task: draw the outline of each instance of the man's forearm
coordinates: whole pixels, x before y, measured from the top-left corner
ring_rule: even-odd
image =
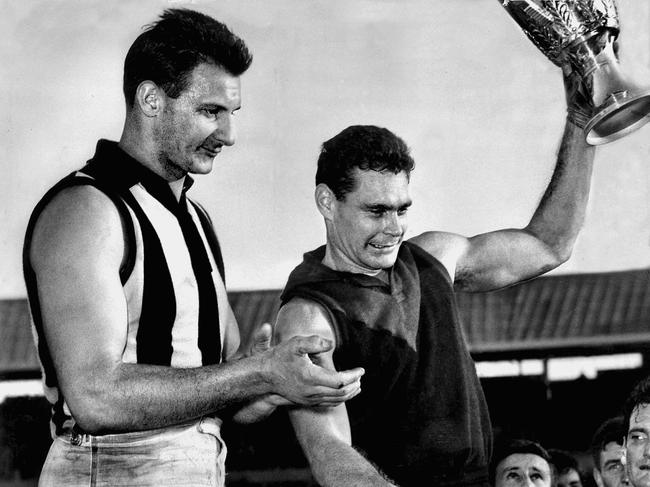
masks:
[[[586,143],[583,130],[567,120],[555,167],[552,178],[539,205],[526,229],[548,245],[551,250],[563,261],[568,258],[584,220],[588,200],[595,148]]]
[[[270,392],[271,388],[266,376],[260,358],[249,358],[243,360],[211,366],[185,369],[162,366],[121,363],[109,372],[95,373],[93,379],[81,380],[72,379],[65,389],[72,392],[66,398],[73,415],[80,426],[89,432],[130,431],[156,428],[191,420],[243,402],[257,396]]]
[[[316,481],[323,487],[346,487],[351,485],[372,487],[377,486],[395,486],[373,464],[351,446],[351,439],[347,414],[343,405],[337,408],[322,408],[318,409],[302,408],[289,409],[289,415],[298,440],[309,462]]]
[[[314,477],[322,487],[344,487],[348,486],[387,487],[396,485],[388,479],[374,466],[370,462],[351,446],[333,438],[331,441],[322,441],[307,454]]]
[[[281,396],[287,401],[305,406],[324,405],[338,405],[356,395],[360,389],[360,378],[364,371],[359,368],[340,372],[327,370],[312,363],[309,355],[321,353],[331,348],[332,343],[317,336],[293,337],[287,342],[250,357],[218,365],[186,369],[140,364],[127,364],[120,361],[96,358],[92,361],[79,363],[73,361],[60,363],[57,370],[64,396],[73,415],[82,428],[89,432],[122,431],[156,428],[189,420],[233,406],[241,406],[245,403],[270,393]]]

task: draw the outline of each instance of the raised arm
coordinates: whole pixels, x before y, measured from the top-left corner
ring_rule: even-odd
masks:
[[[584,220],[588,199],[595,148],[586,144],[583,130],[568,117],[557,157],[555,169],[550,182],[536,210],[527,226],[520,229],[504,229],[467,238],[454,234],[439,232],[427,232],[411,240],[429,252],[443,263],[454,280],[456,288],[469,291],[483,291],[501,288],[535,277],[560,265],[570,257],[575,242]],[[571,89],[565,77],[569,105],[573,106]]]
[[[351,435],[346,406],[342,403],[334,407],[295,407],[289,409],[289,416],[299,442],[309,462],[316,481],[324,487],[365,486],[369,487],[394,485],[388,480],[360,453],[351,446]],[[275,340],[280,343],[304,335],[318,334],[334,342],[335,338],[328,314],[321,306],[312,301],[295,298],[280,309],[275,330]],[[332,358],[333,349],[311,356],[312,360],[333,372],[335,368]]]
[[[129,431],[159,427],[186,421],[273,392],[299,404],[318,404],[324,397],[338,397],[343,400],[356,391],[361,371],[357,370],[338,374],[315,366],[307,356],[331,348],[331,343],[319,337],[300,338],[245,359],[218,365],[185,369],[122,362],[122,354],[126,344],[128,319],[125,295],[119,277],[119,267],[126,253],[120,215],[109,198],[94,188],[85,186],[65,189],[47,207],[37,221],[29,253],[36,276],[45,335],[63,395],[76,421],[88,432]]]

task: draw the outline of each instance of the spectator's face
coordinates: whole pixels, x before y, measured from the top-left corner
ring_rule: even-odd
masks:
[[[600,469],[594,469],[594,477],[599,487],[625,487],[629,484],[625,467],[625,448],[617,443],[612,441],[606,445],[604,449],[600,453]]]
[[[575,469],[570,468],[559,474],[557,478],[556,487],[582,487],[581,479],[579,474]]]
[[[626,455],[629,480],[634,487],[650,487],[650,405],[641,405],[634,408],[630,416],[630,423],[626,443]]]
[[[535,454],[523,453],[515,453],[502,460],[497,466],[495,474],[495,487],[551,487],[551,474],[549,464],[542,458]]]
[[[337,270],[370,274],[390,267],[394,264],[407,227],[406,212],[411,203],[409,188],[409,179],[406,173],[379,172],[371,170],[364,171],[356,169],[356,182],[354,190],[346,194],[342,200],[331,199],[329,207],[331,211],[325,216],[328,220],[328,252]]]

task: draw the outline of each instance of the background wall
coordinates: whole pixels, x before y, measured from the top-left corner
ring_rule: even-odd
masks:
[[[120,138],[124,110],[121,89],[122,61],[133,38],[166,6],[188,6],[220,18],[249,43],[256,60],[243,78],[243,108],[238,116],[239,142],[218,156],[212,175],[200,177],[193,194],[210,210],[221,238],[230,289],[280,288],[303,252],[324,242],[324,228],[312,200],[314,168],[320,143],[350,124],[369,123],[388,127],[409,142],[417,164],[412,183],[411,235],[434,228],[470,235],[502,227],[525,225],[549,179],[562,130],[565,106],[560,72],[530,43],[496,0],[373,0],[273,1],[257,0],[25,1],[0,0],[0,73],[0,165],[0,298],[24,297],[20,257],[23,234],[30,211],[47,187],[91,157],[97,137]],[[649,265],[650,126],[598,150],[589,216],[572,259],[556,272],[593,272],[643,267]],[[642,82],[650,83],[646,70],[650,65],[650,4],[645,0],[620,0],[622,64]]]

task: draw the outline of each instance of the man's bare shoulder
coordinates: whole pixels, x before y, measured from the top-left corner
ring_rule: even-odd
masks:
[[[409,239],[409,242],[419,246],[443,264],[453,283],[456,273],[458,264],[462,257],[467,252],[469,245],[469,239],[461,235],[448,232],[434,231],[429,231]]]
[[[83,185],[63,189],[46,205],[36,221],[30,247],[30,258],[35,269],[44,264],[61,259],[83,259],[84,255],[91,259],[100,257],[96,252],[101,251],[102,256],[113,249],[120,260],[124,249],[124,241],[122,223],[118,209],[109,197],[95,187]]]
[[[315,301],[302,298],[293,298],[281,307],[278,314],[275,329],[275,336],[278,341],[283,341],[295,336],[317,334],[329,339],[334,338],[330,316],[326,309],[321,305]]]

